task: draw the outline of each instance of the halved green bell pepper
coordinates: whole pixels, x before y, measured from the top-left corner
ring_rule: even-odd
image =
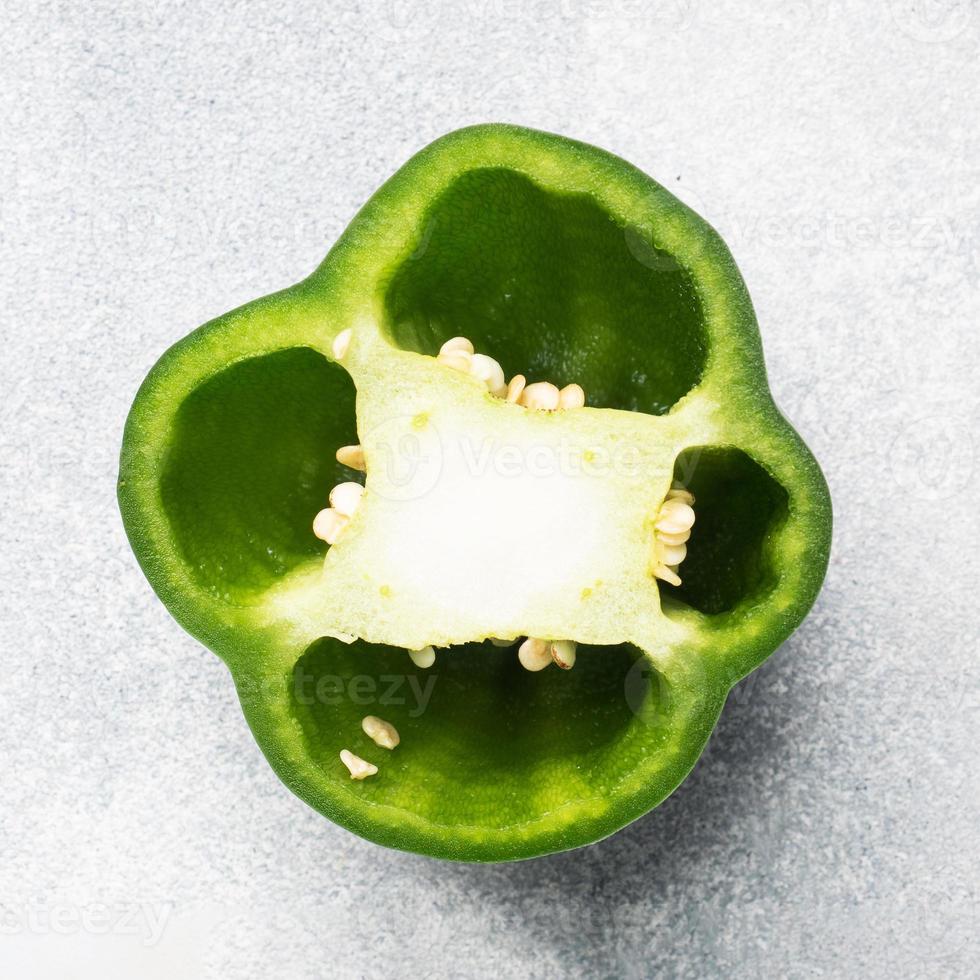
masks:
[[[761,663],[800,623],[820,589],[829,555],[830,495],[815,460],[771,400],[751,301],[726,245],[706,223],[651,179],[610,153],[563,138],[511,126],[485,125],[450,133],[415,156],[373,196],[310,278],[204,324],[165,353],[141,386],[126,424],[118,494],[126,530],[145,575],[175,618],[228,664],[257,742],[287,786],[328,818],[377,843],[440,857],[484,862],[529,857],[598,841],[659,804],[691,770],[733,684]],[[511,372],[585,388],[588,407],[550,414],[508,404],[432,357],[455,335],[464,335]],[[658,582],[649,569],[652,523],[672,483],[694,493],[697,514],[679,587]],[[344,537],[328,549],[310,530],[331,486],[358,476],[334,459],[338,446],[364,445],[367,489]],[[576,668],[528,673],[490,637],[565,637],[579,643]],[[402,741],[393,752],[375,746],[360,729],[367,713],[394,723]],[[379,767],[376,777],[353,782],[337,757],[346,747]],[[434,668],[418,669],[404,651],[439,647]],[[351,329],[350,350],[338,361],[332,345]]]

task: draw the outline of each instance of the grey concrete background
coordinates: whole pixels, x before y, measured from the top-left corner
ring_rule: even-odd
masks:
[[[978,8],[972,1],[788,3],[447,0],[443,3],[212,3],[7,3],[0,38],[0,646],[0,973],[8,977],[462,977],[965,976],[978,974],[978,465]],[[706,755],[685,785],[655,813],[594,848],[509,867],[452,866],[371,846],[324,821],[280,786],[249,736],[222,664],[177,627],[148,589],[124,541],[113,492],[123,417],[138,383],[161,350],[201,321],[307,274],[375,186],[428,140],[463,124],[501,119],[561,132],[611,148],[658,178],[712,220],[729,241],[756,301],[775,393],[824,466],[836,500],[835,552],[823,594],[801,631],[735,693]]]

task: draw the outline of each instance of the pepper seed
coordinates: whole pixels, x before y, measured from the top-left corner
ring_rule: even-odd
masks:
[[[335,360],[342,360],[346,354],[349,347],[352,336],[352,329],[348,328],[338,333],[334,339],[332,345],[332,352]]]
[[[349,481],[337,485],[330,491],[329,502],[332,508],[349,519],[357,509],[365,488],[360,483]]]
[[[362,445],[353,445],[339,448],[336,452],[336,458],[338,462],[345,466],[362,472],[366,472],[366,465],[364,451]]]
[[[671,534],[676,534],[690,529],[695,521],[695,513],[690,505],[679,499],[668,499],[662,506],[655,527],[659,530]]]
[[[431,645],[415,651],[408,651],[412,662],[418,667],[422,669],[430,668],[434,663],[436,658],[434,649]]]
[[[689,539],[691,535],[691,529],[673,534],[669,534],[661,531],[657,531],[657,541],[668,546],[676,546],[685,544]]]
[[[559,407],[560,399],[560,393],[558,388],[549,382],[537,382],[527,386],[523,391],[520,398],[520,404],[529,409],[552,411]]]
[[[365,734],[370,738],[380,747],[391,750],[395,748],[400,742],[399,734],[393,725],[376,716],[369,716],[362,718],[362,728]]]
[[[468,338],[458,336],[447,340],[440,348],[440,354],[443,354],[455,351],[462,351],[470,355],[474,354],[474,346]]]
[[[572,383],[566,386],[559,391],[559,408],[563,409],[578,408],[585,406],[585,394],[583,389],[580,385]]]
[[[507,386],[506,397],[507,402],[517,404],[526,385],[526,379],[524,375],[518,374],[513,377]]]
[[[495,359],[487,355],[475,353],[470,356],[469,373],[485,383],[489,391],[500,398],[506,393],[507,387],[503,370]]]
[[[668,566],[677,566],[686,558],[687,548],[684,543],[679,545],[665,545],[661,550],[662,557],[661,559],[662,563]]]
[[[557,666],[564,670],[572,669],[576,661],[577,645],[574,641],[567,640],[553,641],[550,647],[550,654],[552,659]]]
[[[340,759],[349,771],[352,780],[362,780],[378,773],[378,767],[357,756],[348,750],[343,748],[340,753]]]
[[[693,494],[685,488],[677,485],[675,485],[668,491],[667,500],[678,499],[692,507],[696,499]]]
[[[518,660],[524,668],[533,672],[539,671],[552,664],[551,644],[547,641],[534,638],[528,638],[520,646],[518,652]]]
[[[436,360],[443,365],[464,373],[469,373],[470,363],[472,355],[463,350],[453,350],[439,354]]]
[[[313,532],[316,537],[331,545],[336,542],[347,526],[349,518],[333,508],[325,508],[317,513],[313,522]]]

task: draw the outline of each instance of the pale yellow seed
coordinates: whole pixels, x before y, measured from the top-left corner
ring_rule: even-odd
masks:
[[[471,357],[473,355],[461,350],[454,350],[443,354],[438,355],[437,360],[440,364],[464,373],[468,373]]]
[[[484,382],[489,391],[495,394],[506,390],[506,384],[504,372],[498,362],[493,358],[484,354],[473,354],[470,359],[469,373],[473,376]]]
[[[356,780],[362,780],[378,773],[378,767],[355,755],[347,749],[343,749],[340,753],[340,759],[350,773],[351,779]]]
[[[690,508],[689,504],[682,500],[671,496],[669,491],[668,496],[663,500],[660,510],[660,516],[672,515],[684,512],[685,508]]]
[[[690,530],[691,524],[675,518],[672,516],[658,518],[655,526],[658,532],[662,532],[669,535],[675,535]]]
[[[559,407],[560,399],[560,393],[558,388],[549,382],[536,382],[525,387],[520,398],[520,404],[529,409],[552,411]]]
[[[341,360],[347,353],[352,337],[352,328],[347,328],[339,333],[334,339],[332,345],[332,352],[335,360]]]
[[[349,481],[337,485],[330,491],[329,502],[332,508],[348,518],[354,514],[359,504],[364,491],[364,487],[360,483]]]
[[[690,529],[695,521],[695,512],[689,505],[679,500],[667,500],[662,506],[655,526],[659,530],[671,534],[680,533]]]
[[[455,351],[462,351],[471,355],[474,353],[474,346],[471,341],[467,338],[460,336],[449,339],[440,347],[440,354],[443,354]]]
[[[313,533],[320,539],[331,545],[336,542],[347,526],[348,518],[333,508],[326,508],[317,513],[313,522]]]
[[[516,639],[494,638],[493,636],[489,641],[496,647],[504,648],[512,646],[516,641]]]
[[[577,384],[569,384],[560,390],[559,408],[566,409],[579,408],[585,406],[585,393],[581,386]]]
[[[362,718],[362,730],[380,747],[391,750],[400,743],[400,736],[392,724],[376,716],[368,716]]]
[[[657,532],[657,540],[664,545],[669,546],[675,546],[685,544],[689,539],[692,531],[688,529],[684,531],[672,534],[660,531]]]
[[[677,499],[689,505],[693,505],[695,501],[694,495],[685,488],[678,486],[674,486],[668,491],[667,498],[669,500]]]
[[[552,664],[551,644],[547,641],[528,637],[520,646],[518,652],[518,660],[524,668],[533,672],[539,671]]]
[[[687,550],[686,544],[668,545],[663,547],[661,560],[665,565],[672,566],[676,566],[683,562],[686,556]]]
[[[434,649],[431,645],[415,651],[408,651],[412,662],[418,667],[422,669],[428,669],[434,664],[436,657]]]
[[[518,374],[513,377],[507,386],[506,395],[507,402],[515,404],[519,402],[526,385],[526,380],[525,376]]]
[[[654,570],[654,576],[675,586],[681,585],[681,580],[676,572],[664,565],[660,564]]]
[[[362,472],[366,472],[366,465],[364,451],[362,445],[353,445],[339,448],[336,452],[336,458],[338,462],[345,466]]]
[[[561,640],[552,642],[550,651],[552,659],[557,666],[565,670],[571,669],[574,665],[576,660],[577,645],[574,641],[566,640]]]

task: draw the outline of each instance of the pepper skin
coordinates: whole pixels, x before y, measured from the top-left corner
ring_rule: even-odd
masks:
[[[382,845],[455,860],[510,861],[588,844],[614,832],[661,802],[695,765],[733,684],[763,662],[802,621],[820,589],[829,556],[830,496],[817,463],[770,398],[756,321],[745,286],[723,241],[706,223],[654,181],[608,152],[560,137],[500,124],[452,132],[415,155],[369,200],[316,271],[295,286],[248,304],[198,328],[164,354],[139,389],[125,429],[118,496],[128,538],[149,582],[179,623],[227,663],[255,738],[289,789],[336,823]],[[514,374],[584,387],[587,407],[549,414],[508,404],[434,359],[442,342],[460,333]],[[697,515],[677,588],[654,580],[647,563],[657,509],[673,482],[692,491]],[[482,446],[564,452],[602,472],[555,470],[546,493],[524,472],[511,484],[498,470],[463,466],[456,450],[468,432]],[[362,502],[343,537],[329,548],[309,530],[332,485],[361,476],[334,460],[337,447],[363,444],[368,476]],[[579,645],[574,669],[528,672],[490,637],[575,639]],[[381,716],[400,732],[397,749],[379,748],[360,729],[364,715]],[[343,748],[379,767],[376,775],[354,782],[337,757]],[[404,651],[436,646],[436,665],[418,669]],[[332,343],[351,328],[350,351],[338,362]]]

